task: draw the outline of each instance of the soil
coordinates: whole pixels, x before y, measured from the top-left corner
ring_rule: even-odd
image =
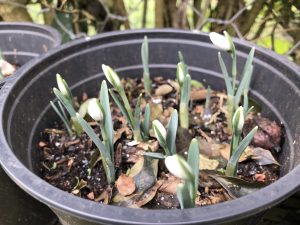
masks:
[[[115,134],[115,154],[116,180],[120,178],[114,186],[108,185],[97,149],[88,136],[84,133],[79,137],[70,138],[62,126],[54,126],[43,131],[38,145],[39,165],[40,176],[54,186],[77,196],[106,204],[112,204],[131,207],[162,209],[180,208],[179,203],[176,197],[176,187],[181,181],[169,173],[165,167],[163,161],[158,161],[158,173],[149,187],[143,190],[133,190],[122,196],[118,185],[129,185],[140,182],[134,178],[133,182],[127,175],[130,169],[141,160],[143,152],[150,147],[154,151],[163,153],[156,139],[152,136],[148,143],[134,143],[132,133],[119,109],[112,103],[111,108]],[[229,146],[231,137],[227,126],[225,105],[227,96],[221,92],[212,91],[209,109],[205,109],[205,101],[207,90],[200,85],[191,89],[190,124],[189,131],[178,128],[176,146],[177,152],[185,157],[190,140],[194,137],[198,137],[200,146],[200,153],[206,158],[205,162],[200,161],[200,172],[198,194],[196,201],[196,207],[227,201],[239,196],[233,196],[221,183],[214,179],[215,175],[222,173],[228,159]],[[263,117],[258,113],[251,113],[248,117],[244,127],[243,135],[245,136],[254,126],[258,125],[259,129],[252,142],[250,147],[240,161],[238,168],[237,178],[247,181],[254,186],[258,183],[264,185],[269,184],[279,179],[280,166],[277,161],[283,136],[283,129],[278,124]],[[151,119],[158,119],[166,126],[173,109],[178,109],[178,84],[172,80],[167,80],[162,77],[154,77],[153,82],[153,96],[147,99],[151,106]],[[126,93],[134,109],[139,93],[144,93],[143,83],[139,78],[122,80]],[[101,137],[100,130],[94,122],[88,119],[97,134]],[[83,93],[78,104],[88,99],[87,94]],[[204,112],[209,116],[210,120],[203,120]],[[239,185],[237,181],[233,181],[232,185]]]

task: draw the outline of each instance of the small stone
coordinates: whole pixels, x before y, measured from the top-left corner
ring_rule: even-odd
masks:
[[[168,94],[172,92],[173,88],[169,85],[168,84],[164,84],[160,86],[155,90],[155,95],[158,96],[163,96]]]

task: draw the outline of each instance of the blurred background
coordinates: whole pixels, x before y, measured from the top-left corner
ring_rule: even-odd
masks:
[[[85,36],[91,36],[98,33],[116,30],[148,28],[173,28],[193,30],[208,32],[212,31],[219,32],[226,30],[232,35],[252,42],[286,56],[298,64],[300,64],[300,0],[0,0],[0,21],[28,21],[53,26],[61,32],[64,42]]]

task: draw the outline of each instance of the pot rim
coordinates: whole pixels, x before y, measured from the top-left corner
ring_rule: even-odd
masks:
[[[5,132],[2,121],[0,125],[0,162],[3,168],[10,177],[23,189],[32,196],[48,205],[56,210],[63,211],[78,217],[91,221],[111,222],[117,224],[194,224],[214,222],[216,224],[227,221],[231,221],[256,214],[278,203],[298,190],[300,186],[300,165],[294,167],[294,169],[274,183],[262,189],[243,197],[230,201],[208,206],[198,208],[179,210],[151,210],[131,209],[123,207],[104,205],[77,197],[63,191],[51,185],[36,175],[28,169],[17,159],[9,145],[5,136]],[[4,109],[7,102],[9,92],[23,76],[33,68],[42,63],[49,58],[75,46],[93,42],[100,39],[111,38],[121,36],[141,34],[190,35],[197,37],[197,35],[207,36],[209,35],[201,32],[194,32],[172,29],[152,29],[144,30],[117,31],[101,34],[91,38],[79,39],[63,45],[58,49],[53,49],[41,57],[33,60],[18,70],[13,78],[8,78],[4,86],[1,91],[0,102],[0,117],[3,122],[4,116]],[[271,51],[257,47],[257,51],[266,56],[279,61],[287,66],[297,74],[295,78],[300,79],[300,68],[293,63]],[[246,47],[252,47],[253,45],[241,40],[234,39],[235,42]],[[264,196],[263,202],[261,196]]]
[[[47,25],[43,25],[29,22],[0,22],[0,32],[3,31],[18,30],[28,32],[32,32],[39,33],[49,39],[52,40],[53,44],[53,48],[54,48],[60,45],[62,41],[61,35],[60,34],[57,30],[52,27]]]

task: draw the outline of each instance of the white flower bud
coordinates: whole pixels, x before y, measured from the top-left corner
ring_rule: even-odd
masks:
[[[229,42],[227,38],[224,36],[215,32],[211,32],[209,35],[211,42],[216,46],[221,49],[225,51],[227,51],[231,50],[231,47]]]
[[[242,106],[240,106],[236,111],[234,114],[232,121],[233,119],[233,127],[234,131],[238,133],[238,134],[242,133],[242,131],[244,124],[244,114],[243,110],[244,111]]]
[[[182,84],[184,80],[185,76],[182,63],[181,62],[177,64],[177,79],[180,85],[181,84]]]
[[[63,95],[67,98],[69,98],[69,94],[68,90],[66,86],[66,84],[64,80],[61,76],[62,75],[56,74],[56,77],[58,88]]]
[[[166,137],[167,133],[165,128],[161,123],[160,121],[156,120],[154,120],[153,123],[154,132],[156,137],[160,136],[158,135],[158,131],[162,136],[164,139],[165,141],[166,139]]]
[[[108,81],[115,87],[121,86],[122,85],[119,77],[115,71],[110,67],[106,65],[102,64],[102,69]]]
[[[88,114],[96,121],[102,121],[103,119],[103,113],[100,106],[99,100],[95,98],[93,98],[89,100],[88,107]]]
[[[176,154],[171,156],[166,157],[165,162],[165,164],[170,173],[179,178],[186,180],[191,180],[193,176],[192,168],[190,166],[183,157],[180,156]]]

